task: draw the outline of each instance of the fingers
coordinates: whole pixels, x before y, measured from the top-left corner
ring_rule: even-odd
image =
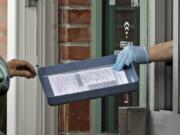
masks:
[[[13,76],[25,77],[29,79],[32,78],[34,78],[36,76],[29,71],[25,70],[16,70],[13,72]]]
[[[18,66],[20,69],[21,70],[29,71],[31,74],[35,76],[36,74],[36,72],[34,68],[29,62],[25,61],[18,61]]]
[[[122,59],[120,61],[117,65],[115,70],[119,71],[120,70],[125,66],[126,55],[123,55]]]
[[[118,55],[116,61],[116,62],[113,66],[112,68],[115,70],[117,70],[119,63],[121,60],[123,56],[123,51],[121,51]]]
[[[36,76],[36,72],[34,68],[29,62],[23,60],[19,60],[13,59],[15,60],[12,60],[7,63],[10,76],[11,77],[17,76],[29,78],[34,78]]]
[[[133,62],[132,61],[131,57],[128,57],[125,61],[125,65],[127,66],[131,66],[129,65]]]
[[[128,66],[133,62],[133,58],[132,55],[128,49],[129,48],[126,48],[122,51],[121,51],[117,57],[116,62],[113,66],[113,69],[118,71],[122,69],[125,65]]]
[[[123,50],[122,53],[121,51],[117,58],[116,62],[113,66],[113,69],[119,71],[117,70],[121,70],[124,66],[125,64],[126,54]]]

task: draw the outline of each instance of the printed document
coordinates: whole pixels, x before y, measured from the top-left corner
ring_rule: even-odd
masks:
[[[112,70],[112,67],[102,67],[100,68],[88,69],[79,71],[66,73],[53,75],[48,76],[48,78],[54,94],[56,96],[66,95],[75,93],[93,90],[102,88],[109,87],[117,85],[120,85],[128,83],[128,81],[124,70],[118,71],[116,71]]]

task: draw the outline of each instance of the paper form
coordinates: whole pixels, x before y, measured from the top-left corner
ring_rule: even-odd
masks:
[[[60,74],[52,75],[48,76],[48,78],[54,94],[56,96],[66,95],[81,92],[91,90],[118,85],[129,83],[128,82],[125,72],[122,70],[117,72],[117,71],[112,70],[112,67],[102,67],[100,68],[84,70],[76,72]]]

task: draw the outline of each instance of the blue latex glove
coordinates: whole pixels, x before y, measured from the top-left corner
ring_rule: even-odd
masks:
[[[113,66],[113,69],[116,70],[121,70],[125,65],[128,66],[132,63],[135,62],[133,63],[143,64],[148,63],[148,56],[147,49],[145,47],[139,46],[128,46],[126,47],[121,51],[120,52],[117,56],[116,62]]]

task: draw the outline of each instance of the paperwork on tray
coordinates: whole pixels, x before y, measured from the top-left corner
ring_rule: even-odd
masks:
[[[124,70],[118,71],[119,72],[112,70],[112,69],[111,65],[110,67],[101,67],[97,68],[89,69],[73,72],[69,72],[61,74],[51,75],[48,76],[49,81],[53,91],[54,95],[57,96],[72,94],[80,92],[98,89],[102,88],[109,87],[116,85],[120,85],[128,83],[128,81],[125,73]]]

